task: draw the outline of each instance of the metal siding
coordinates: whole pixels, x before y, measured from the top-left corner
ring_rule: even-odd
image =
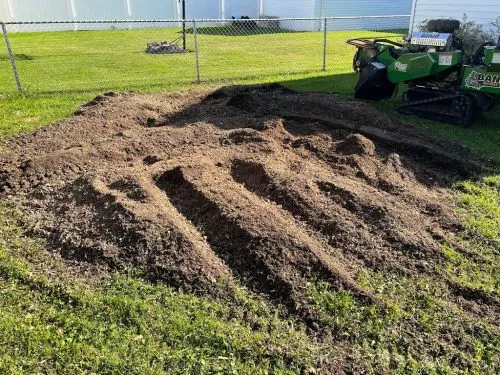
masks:
[[[372,0],[262,0],[262,15],[269,16],[300,18],[318,17],[322,15],[329,16],[350,16],[369,15],[408,14],[412,4],[411,0],[383,0],[376,2]],[[125,19],[129,18],[140,19],[156,19],[160,18],[175,19],[180,16],[178,0],[130,0],[131,16],[127,11],[127,0],[73,0],[76,10],[76,19],[80,20]],[[13,7],[13,16],[8,12],[7,0],[0,0],[0,15],[5,19],[10,19],[27,21],[40,20],[52,20],[56,21],[73,19],[69,0],[34,0],[24,1],[10,0]],[[259,0],[187,0],[187,18],[219,18],[223,14],[227,17],[233,16],[237,17],[245,15],[252,17],[259,17]],[[294,23],[282,23],[283,27],[299,30],[312,30],[317,29],[317,23],[298,22]],[[336,28],[374,28],[378,26],[372,23],[363,24],[359,21],[353,22],[337,22]],[[435,8],[436,4],[429,0],[418,0],[419,4],[428,5],[427,9]],[[391,27],[400,27],[401,19],[396,23],[383,23],[384,28]],[[489,3],[492,8],[497,9],[500,5],[496,4],[496,0],[482,3]],[[483,18],[488,17],[490,11],[477,11],[484,14]],[[113,25],[117,27],[135,27],[135,25]],[[89,25],[82,25],[77,28],[93,28]],[[101,25],[96,28],[108,28],[112,25]],[[221,11],[221,3],[225,4],[224,12]],[[324,2],[324,14],[320,8]]]
[[[317,17],[321,16],[321,3],[323,2],[324,11],[323,15],[332,17],[351,16],[385,15],[402,14],[409,15],[412,7],[412,0],[381,0],[377,1],[371,0],[291,0],[287,1],[279,0],[264,0],[264,15],[269,16],[276,16],[284,18],[289,17]]]
[[[389,15],[410,15],[412,6],[412,0],[381,0],[377,1],[369,0],[292,0],[288,1],[278,0],[264,0],[264,16],[276,16],[282,18],[292,17],[303,18],[326,16],[327,17],[360,16]],[[331,21],[328,28],[333,30],[364,29],[408,29],[410,18],[406,18],[375,20],[357,20]],[[314,26],[303,29],[315,29],[318,27]],[[323,12],[321,8],[323,2]],[[299,29],[299,27],[294,27],[294,29]]]
[[[215,19],[220,18],[221,14],[220,5],[220,0],[190,0],[186,2],[186,17],[189,19],[197,18],[198,19]]]
[[[147,19],[177,19],[177,0],[169,0],[165,1],[157,0],[129,0],[130,6],[132,13],[129,18],[127,8],[127,0],[73,0],[76,12],[76,19],[81,20],[128,19],[126,18]],[[11,1],[14,18],[14,20],[25,21],[65,21],[73,19],[70,0],[32,0],[28,7],[26,3]],[[6,19],[12,19],[7,4],[9,0],[0,0],[0,18],[6,13]]]
[[[177,5],[176,0],[170,1],[146,0],[129,0],[131,8],[132,14],[131,18],[138,19],[148,20],[155,19],[178,19]]]
[[[440,18],[455,18],[461,20],[465,12],[468,19],[472,20],[482,25],[486,31],[490,28],[490,23],[500,16],[500,0],[478,0],[473,2],[469,0],[416,0],[413,27],[414,30],[418,29],[421,22],[427,19]]]
[[[10,0],[5,3],[10,4],[10,17],[11,21],[50,21],[71,20],[71,7],[68,0],[31,0],[29,5],[18,1]],[[26,32],[66,30],[73,29],[73,25],[16,25],[14,26],[9,26],[9,30],[16,32],[22,31]]]
[[[74,0],[77,14],[76,17],[79,20],[108,20],[127,19],[128,17],[126,5],[126,0]]]
[[[259,18],[259,0],[225,0],[225,17],[228,18],[234,17],[238,18],[242,16],[247,16],[251,18]]]
[[[286,1],[280,0],[264,0],[264,16],[274,16],[282,18],[310,18],[315,16],[315,6],[316,0],[290,0]]]
[[[13,20],[24,21],[28,20],[31,21],[40,21],[63,20],[71,20],[71,11],[68,0],[32,0],[28,3],[20,1],[15,1],[11,0],[10,3],[12,8],[12,12],[11,16]]]
[[[316,8],[316,0],[291,0],[287,1],[277,0],[264,0],[264,16],[271,16],[283,18],[311,18],[316,16],[315,12]],[[280,26],[285,29],[302,31],[303,30],[319,30],[319,25],[317,21],[280,21]]]
[[[324,15],[328,17],[372,16],[393,15],[410,15],[412,7],[412,0],[381,0],[377,1],[369,0],[344,1],[334,0],[324,0]],[[392,29],[408,29],[410,21],[409,17],[407,18],[384,19],[362,20],[341,20],[335,21],[328,29],[335,30],[344,30],[367,29],[383,30]]]
[[[28,21],[47,20],[45,21],[80,20],[147,19],[177,19],[181,18],[180,3],[176,0],[128,0],[132,14],[128,15],[127,0],[73,0],[75,11],[75,18],[71,8],[71,0],[28,0],[32,3],[27,6],[26,2],[11,0],[11,3],[16,5],[12,12],[15,20]],[[195,18],[211,18],[218,19],[224,13],[226,17],[250,16],[256,19],[259,15],[259,0],[187,0],[186,16],[188,19]],[[67,29],[101,29],[116,28],[155,27],[159,24],[142,25],[132,24],[104,24],[100,25],[92,24],[80,25],[58,25],[44,26],[43,31]],[[7,21],[11,20],[12,16],[7,4],[9,0],[0,0],[0,17]],[[16,27],[16,30],[29,30],[25,27]],[[225,6],[223,13],[220,9],[223,2]],[[160,26],[178,26],[168,23]]]
[[[6,22],[11,21],[11,16],[7,0],[0,0],[0,21]]]
[[[334,16],[338,17],[349,16],[367,16],[390,15],[409,15],[412,7],[412,0],[380,0],[376,1],[370,0],[353,0],[349,1],[345,0],[340,1],[338,0],[324,0],[325,16]]]
[[[128,14],[126,0],[73,0],[76,12],[75,20],[122,20],[131,18]],[[79,24],[75,26],[75,30],[96,30],[119,29],[129,28],[130,26],[126,24]]]

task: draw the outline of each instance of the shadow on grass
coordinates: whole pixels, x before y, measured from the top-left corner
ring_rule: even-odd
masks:
[[[59,88],[36,90],[32,90],[28,87],[27,95],[43,96],[81,94],[88,94],[113,90],[118,91],[131,91],[156,92],[191,89],[208,90],[225,84],[266,82],[277,81],[284,86],[290,89],[303,92],[314,92],[334,94],[348,100],[353,100],[354,88],[356,80],[355,74],[349,72],[328,75],[319,71],[306,70],[294,72],[284,79],[272,72],[253,75],[244,75],[240,77],[228,79],[220,78],[204,79],[202,70],[202,81],[198,86],[193,79],[187,79],[169,84],[162,80],[155,83],[126,82],[118,86],[111,83],[107,85],[103,84],[83,89],[63,89]],[[487,157],[494,163],[500,163],[500,105],[485,114],[470,127],[465,129],[456,126],[423,119],[413,116],[399,114],[395,109],[401,95],[396,98],[370,104],[401,121],[417,127],[436,137],[453,141],[470,149],[476,153]],[[303,78],[298,76],[318,72],[318,76]],[[400,92],[405,90],[401,87]]]
[[[30,61],[34,60],[34,57],[29,55],[23,54],[14,54],[14,58],[15,60],[24,61]],[[0,57],[0,61],[9,61],[10,59],[10,57],[6,54],[1,54]]]
[[[288,88],[297,91],[306,92],[332,93],[347,99],[353,98],[356,79],[355,73],[341,73],[330,75],[297,79],[294,79],[278,82]]]
[[[172,82],[167,85],[162,79],[155,83],[139,84],[136,82],[125,83],[119,86],[115,84],[105,85],[102,84],[94,87],[88,87],[84,89],[72,88],[63,89],[59,88],[39,90],[27,88],[23,96],[36,95],[58,95],[94,93],[110,91],[122,92],[135,91],[149,93],[178,90],[195,89],[209,89],[231,84],[238,83],[271,82],[284,74],[279,75],[273,72],[258,74],[243,74],[239,77],[231,76],[231,78],[210,78],[204,79],[202,70],[202,79],[198,84],[194,77]],[[308,74],[318,74],[323,72],[320,70],[316,70],[306,69],[287,74],[288,77],[301,76]],[[317,77],[318,82],[320,77]]]
[[[318,21],[310,21],[303,24],[304,30],[295,30],[284,28],[276,22],[274,27],[261,27],[254,23],[234,21],[230,25],[216,26],[205,26],[197,28],[197,34],[207,35],[230,36],[243,36],[267,34],[307,33],[322,31]],[[386,29],[388,30],[354,30],[353,33],[366,34],[373,34],[373,38],[400,38],[407,33],[407,30],[400,29],[396,30]],[[186,34],[193,34],[193,28],[186,28]],[[328,30],[328,32],[338,32],[344,30],[338,30],[334,28]],[[182,35],[182,30],[178,32]],[[314,25],[318,27],[310,27]]]
[[[201,27],[197,28],[197,34],[206,35],[229,36],[247,36],[252,35],[275,34],[297,33],[308,32],[306,31],[298,31],[286,29],[279,27],[272,28],[270,27],[262,27],[233,23],[232,25],[222,26],[211,26]],[[193,28],[189,28],[185,30],[187,34],[193,34]],[[178,32],[182,34],[182,31]]]

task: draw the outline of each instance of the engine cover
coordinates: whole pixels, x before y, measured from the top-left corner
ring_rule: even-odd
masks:
[[[453,38],[452,34],[446,33],[417,32],[414,32],[411,39],[411,44],[416,45],[432,47],[440,47],[445,49],[449,49],[452,44]]]

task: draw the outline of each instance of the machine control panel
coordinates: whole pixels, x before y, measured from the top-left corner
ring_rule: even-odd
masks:
[[[450,48],[452,41],[452,34],[442,33],[420,32],[414,32],[411,39],[411,44],[416,45],[434,47],[439,47]]]

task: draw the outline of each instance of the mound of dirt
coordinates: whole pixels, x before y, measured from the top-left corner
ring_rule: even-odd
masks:
[[[10,141],[7,151],[0,155],[0,195],[19,200],[26,210],[25,223],[35,235],[46,238],[50,248],[73,262],[96,264],[114,269],[140,268],[153,280],[161,280],[184,289],[218,289],[216,280],[238,280],[307,316],[305,289],[310,278],[325,280],[370,302],[374,297],[355,281],[354,276],[363,266],[375,270],[396,270],[404,274],[435,273],[435,265],[443,259],[441,242],[448,234],[463,228],[444,185],[451,178],[468,173],[470,167],[453,156],[467,152],[458,147],[431,139],[362,103],[346,102],[324,94],[298,94],[277,86],[225,88],[211,94],[194,92],[161,95],[107,94],[82,107],[73,118]]]
[[[337,153],[344,155],[353,155],[355,154],[360,155],[364,155],[373,156],[375,153],[375,146],[372,141],[363,136],[359,134],[351,134],[344,140],[339,143],[336,148]]]

